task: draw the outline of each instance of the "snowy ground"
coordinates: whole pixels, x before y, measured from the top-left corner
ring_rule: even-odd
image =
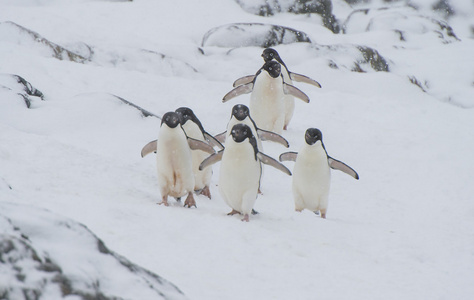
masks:
[[[45,101],[32,97],[31,109],[27,109],[21,97],[3,90],[0,94],[0,201],[20,203],[48,209],[84,224],[116,252],[177,285],[190,299],[470,299],[474,293],[473,277],[474,265],[474,187],[472,183],[474,139],[474,42],[463,28],[459,28],[458,41],[446,44],[424,35],[416,36],[405,47],[395,47],[393,38],[383,30],[334,35],[309,17],[283,14],[265,18],[246,13],[233,0],[174,1],[170,2],[140,0],[131,2],[25,0],[0,3],[0,73],[21,75],[45,95]],[[260,213],[244,224],[235,216],[225,216],[231,210],[221,199],[216,186],[220,164],[214,166],[212,200],[197,195],[197,209],[186,209],[172,200],[170,208],[156,205],[160,198],[153,155],[140,158],[142,146],[157,137],[160,120],[153,117],[144,118],[137,110],[116,100],[115,94],[158,115],[182,106],[190,106],[210,133],[217,134],[225,130],[232,105],[239,103],[248,104],[248,94],[222,104],[221,99],[232,87],[233,79],[256,72],[261,65],[261,48],[250,47],[233,50],[218,48],[204,49],[205,56],[198,50],[203,36],[210,28],[233,22],[257,22],[278,24],[304,30],[312,40],[324,45],[354,43],[372,46],[391,60],[391,72],[356,73],[344,68],[332,69],[326,64],[329,58],[304,43],[276,47],[290,69],[318,80],[324,88],[295,84],[310,97],[311,103],[296,102],[295,118],[283,135],[290,141],[290,150],[297,151],[302,144],[304,131],[310,126],[321,129],[328,154],[352,166],[360,175],[359,182],[337,170],[333,172],[328,218],[324,220],[310,212],[294,213],[291,191],[291,178],[271,168],[265,168],[262,190],[255,207]],[[4,21],[10,21],[36,32],[47,39],[70,50],[85,51],[84,43],[94,48],[94,60],[83,64],[53,58],[45,48],[6,26]],[[264,152],[274,157],[288,150],[277,144],[264,143]],[[408,80],[408,74],[429,81],[429,89],[426,93]],[[345,18],[350,8],[337,1],[334,9]],[[143,49],[164,54],[173,59],[157,60]],[[293,163],[284,163],[292,170]]]

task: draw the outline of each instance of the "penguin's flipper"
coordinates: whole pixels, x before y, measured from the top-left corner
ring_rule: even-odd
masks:
[[[240,95],[245,94],[252,92],[254,84],[252,82],[238,86],[226,94],[223,98],[222,102],[224,103],[235,97]]]
[[[221,141],[216,138],[208,133],[206,132],[204,132],[204,136],[206,140],[210,143],[210,145],[214,147],[215,146],[219,148],[220,149],[224,149],[224,147],[221,142]]]
[[[214,148],[210,145],[206,143],[199,140],[188,137],[187,139],[188,143],[189,146],[191,150],[200,150],[206,152],[210,154],[214,154],[215,152]]]
[[[203,171],[202,170],[207,167],[222,160],[222,158],[224,150],[220,150],[220,151],[211,155],[202,161],[199,167],[199,170]]]
[[[226,139],[226,135],[227,131],[225,131],[221,133],[214,136],[219,142],[224,143]]]
[[[285,94],[289,94],[302,100],[307,103],[311,102],[310,101],[309,97],[303,92],[297,88],[293,86],[286,83],[283,84],[283,89]]]
[[[254,81],[255,77],[255,75],[249,75],[242,77],[234,81],[233,86],[234,87],[235,87],[252,82]]]
[[[271,141],[282,144],[284,146],[287,148],[289,147],[289,143],[288,142],[285,138],[278,134],[273,132],[260,129],[257,129],[257,133],[261,140],[264,141]]]
[[[296,152],[284,152],[286,153],[282,153],[279,157],[279,160],[282,161],[296,161],[296,160],[298,153]]]
[[[359,176],[356,171],[349,166],[344,163],[333,158],[328,156],[328,158],[329,166],[333,169],[339,170],[353,177],[358,180],[359,178]]]
[[[262,163],[269,165],[291,176],[292,175],[290,170],[285,166],[269,156],[261,152],[258,152],[257,156]]]
[[[311,84],[317,87],[321,88],[321,87],[320,83],[304,75],[299,74],[295,73],[289,72],[290,78],[295,81],[300,82]]]
[[[147,155],[152,152],[155,152],[156,154],[157,148],[157,140],[155,140],[148,143],[142,148],[141,153],[141,157],[143,157]]]

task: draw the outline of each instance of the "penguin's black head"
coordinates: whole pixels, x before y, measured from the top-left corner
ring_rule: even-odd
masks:
[[[268,62],[274,59],[280,63],[282,63],[281,60],[281,59],[277,51],[272,48],[268,48],[264,50],[261,56],[262,56],[265,62]]]
[[[246,105],[240,104],[238,104],[234,106],[232,110],[232,116],[234,116],[237,120],[242,121],[249,116],[249,109]]]
[[[182,125],[183,125],[188,121],[190,120],[193,121],[197,118],[196,117],[194,113],[190,108],[186,107],[181,107],[177,109],[174,111],[178,114],[181,124]]]
[[[247,138],[251,139],[253,136],[251,129],[247,125],[243,124],[237,124],[232,127],[231,134],[234,141],[238,143],[242,142]]]
[[[306,142],[308,145],[312,145],[316,143],[316,142],[320,140],[322,143],[322,134],[320,130],[316,128],[308,128],[305,134],[305,138]]]
[[[268,72],[271,77],[276,78],[280,76],[281,70],[281,66],[279,62],[271,60],[273,61],[266,62],[263,66],[262,69]]]
[[[165,123],[168,127],[173,128],[177,127],[180,123],[180,119],[177,113],[173,112],[168,112],[163,115],[161,124]]]
[[[199,128],[202,131],[200,132],[204,132],[204,129],[201,123],[197,117],[194,113],[193,110],[187,107],[181,107],[177,109],[174,111],[178,114],[180,121],[181,125],[185,126],[184,125],[187,121],[191,121],[195,123]]]

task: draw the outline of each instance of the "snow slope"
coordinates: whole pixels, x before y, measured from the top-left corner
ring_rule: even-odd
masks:
[[[317,18],[283,13],[267,18],[247,14],[233,0],[171,1],[82,1],[3,1],[0,8],[0,74],[19,74],[44,94],[44,100],[32,95],[30,110],[16,90],[0,89],[0,200],[46,209],[84,224],[117,253],[172,282],[190,299],[470,299],[474,293],[472,274],[474,267],[474,187],[472,183],[474,136],[474,58],[474,41],[467,35],[458,35],[459,40],[445,44],[434,35],[420,33],[412,22],[406,26],[414,39],[402,44],[392,36],[391,28],[335,35],[319,24]],[[310,126],[321,129],[328,154],[352,166],[360,175],[359,182],[337,170],[333,172],[328,214],[326,221],[310,212],[296,213],[292,204],[291,178],[271,168],[265,168],[262,190],[255,207],[260,213],[244,224],[237,216],[225,216],[230,210],[221,199],[216,185],[220,166],[214,165],[212,200],[197,195],[197,209],[186,209],[174,201],[167,207],[155,205],[160,201],[153,155],[140,158],[141,147],[157,136],[160,120],[154,117],[145,117],[136,109],[118,100],[117,95],[159,116],[182,105],[191,107],[210,133],[217,134],[225,130],[231,107],[238,103],[248,104],[249,96],[245,95],[222,104],[221,99],[232,87],[233,79],[256,72],[262,64],[260,47],[249,47],[233,49],[210,47],[199,50],[203,35],[212,28],[235,22],[256,22],[282,25],[302,30],[318,45],[364,45],[376,48],[389,61],[391,72],[351,72],[349,66],[355,58],[342,47],[327,52],[306,42],[275,47],[291,70],[319,80],[323,89],[296,83],[311,99],[309,105],[297,100],[294,119],[284,136],[290,141],[290,150],[297,151],[302,144],[304,131]],[[31,40],[24,32],[14,31],[7,21],[20,25],[65,48],[85,56],[92,50],[92,59],[83,63],[57,59],[45,45]],[[346,3],[334,2],[335,16],[344,19],[353,10]],[[279,145],[265,142],[263,151],[274,157],[288,150]],[[409,75],[421,81],[421,88],[411,83]],[[330,59],[340,66],[337,70],[328,65]],[[455,24],[464,24],[460,15]]]

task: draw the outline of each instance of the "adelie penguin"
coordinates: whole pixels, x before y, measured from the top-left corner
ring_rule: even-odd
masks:
[[[205,151],[210,154],[215,153],[214,149],[209,144],[188,137],[181,126],[179,115],[175,112],[167,112],[163,116],[157,140],[150,142],[144,146],[141,152],[142,157],[152,152],[156,152],[158,182],[162,198],[161,204],[168,206],[168,196],[175,197],[178,201],[182,197],[188,195],[183,206],[187,207],[197,206],[193,194],[195,182],[192,166],[192,157],[191,150],[200,150]]]
[[[326,218],[328,206],[328,199],[330,188],[331,172],[330,168],[339,170],[359,180],[357,172],[344,163],[328,156],[327,152],[323,143],[322,134],[320,130],[315,128],[308,128],[305,134],[305,144],[301,147],[300,152],[287,152],[280,155],[279,161],[295,161],[295,165],[293,170],[292,187],[296,211],[300,212],[305,208],[316,213],[321,212],[321,217]]]
[[[258,150],[263,152],[262,141],[272,141],[280,144],[288,148],[289,144],[287,140],[280,135],[269,131],[263,130],[257,127],[253,119],[251,118],[249,109],[246,105],[238,104],[233,107],[230,119],[228,123],[226,131],[216,136],[216,137],[220,142],[225,143],[225,139],[230,138],[232,127],[237,124],[246,124],[252,131],[252,133],[256,139]],[[259,188],[259,193],[261,194],[260,186]],[[255,211],[252,212],[255,213]]]
[[[280,135],[269,131],[263,130],[257,127],[254,121],[251,117],[249,108],[243,104],[238,104],[233,106],[230,119],[227,125],[227,130],[224,132],[215,136],[218,141],[222,143],[225,143],[226,138],[230,136],[232,127],[235,125],[240,123],[248,125],[251,129],[254,136],[256,137],[259,149],[262,150],[260,141],[272,141],[280,144],[288,148],[289,144],[287,140]]]
[[[282,164],[270,157],[258,151],[256,139],[248,125],[242,124],[237,124],[232,127],[230,137],[226,140],[225,149],[217,153],[212,155],[202,162],[200,169],[203,169],[221,160],[219,179],[219,190],[224,200],[233,210],[227,215],[241,214],[244,216],[242,221],[249,221],[249,216],[255,203],[257,197],[261,171],[261,163],[268,164],[289,175],[292,173]]]
[[[185,107],[181,107],[175,110],[179,117],[181,125],[187,136],[200,141],[209,145],[218,147],[219,149],[223,149],[222,144],[211,135],[205,131],[199,119],[197,118],[192,109]],[[204,170],[199,170],[199,165],[209,154],[205,151],[195,150],[197,151],[192,151],[192,166],[195,179],[195,184],[194,188],[195,192],[199,193],[211,199],[210,185],[212,174],[212,168],[207,168]]]
[[[283,61],[279,55],[277,51],[272,48],[268,48],[263,51],[262,56],[265,62],[268,62],[274,60],[278,62],[282,66],[281,71],[285,83],[293,86],[293,80],[298,82],[302,82],[310,84],[315,86],[321,88],[320,83],[304,75],[299,74],[295,73],[289,71],[286,65]],[[284,130],[286,130],[292,118],[294,113],[295,103],[293,95],[289,94],[285,94],[284,98],[285,100],[285,113]],[[254,80],[255,75],[250,75],[237,79],[234,83],[234,87],[241,85],[246,84]]]
[[[251,82],[238,86],[224,96],[223,101],[224,103],[235,97],[247,93],[251,93],[249,107],[253,118],[258,127],[264,130],[270,131],[281,134],[283,130],[285,122],[285,104],[284,96],[288,94],[292,95],[308,103],[309,99],[307,95],[297,88],[285,82],[281,72],[281,64],[272,60],[264,64],[255,75]]]

